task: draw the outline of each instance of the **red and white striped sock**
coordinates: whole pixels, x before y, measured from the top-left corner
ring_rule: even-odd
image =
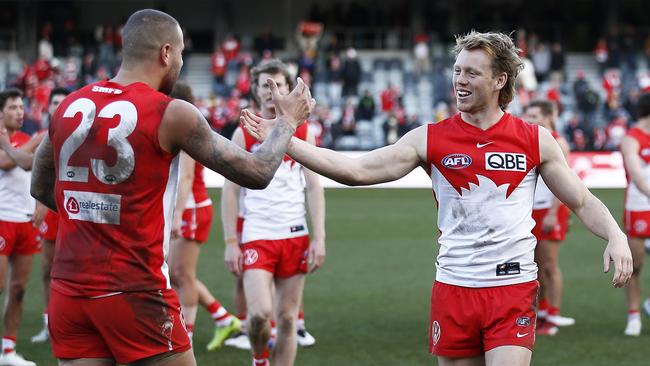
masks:
[[[2,337],[2,353],[6,354],[15,351],[17,338],[16,336],[6,336],[6,335]]]
[[[229,325],[231,321],[231,314],[222,306],[218,300],[216,300],[206,308],[215,322],[216,326],[221,327]]]
[[[304,330],[305,328],[305,324],[304,313],[303,311],[299,311],[297,320],[296,325],[297,330]]]
[[[638,310],[629,310],[628,313],[628,320],[636,319],[640,319],[640,311]]]
[[[254,355],[253,360],[253,366],[266,366],[269,364],[268,360],[270,352],[269,351],[268,347],[265,347],[264,351],[260,354],[258,355]]]

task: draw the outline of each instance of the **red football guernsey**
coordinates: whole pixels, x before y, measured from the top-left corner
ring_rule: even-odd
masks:
[[[106,80],[87,86],[71,94],[64,100],[52,119],[49,132],[54,151],[56,181],[55,186],[55,200],[61,217],[52,272],[52,289],[71,296],[101,296],[118,292],[169,289],[170,285],[166,260],[178,178],[178,158],[162,149],[158,140],[158,130],[163,114],[172,99],[142,83],[136,83],[124,86]]]
[[[437,262],[437,280],[448,284],[467,287],[491,287],[526,282],[536,279],[537,268],[534,259],[535,238],[531,232],[535,223],[531,217],[539,160],[538,128],[506,113],[496,124],[485,130],[480,129],[463,121],[460,114],[428,126],[427,145],[427,165],[432,181],[432,185],[438,204],[438,226],[441,232],[439,240],[440,247]]]

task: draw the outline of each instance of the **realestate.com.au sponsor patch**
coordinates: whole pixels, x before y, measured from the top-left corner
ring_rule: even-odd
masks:
[[[92,192],[70,191],[65,190],[64,193],[64,201],[65,209],[68,215],[69,219],[85,221],[104,224],[120,224],[121,195],[109,194]]]

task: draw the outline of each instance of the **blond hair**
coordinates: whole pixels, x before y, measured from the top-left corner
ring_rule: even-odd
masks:
[[[472,30],[470,33],[456,36],[456,45],[453,50],[455,57],[463,50],[471,50],[480,49],[489,54],[492,59],[491,68],[494,76],[504,73],[507,75],[506,83],[499,93],[498,103],[501,109],[505,110],[514,97],[515,93],[515,81],[517,76],[524,66],[522,59],[518,55],[520,51],[514,44],[510,36],[504,33],[490,32],[482,33]]]

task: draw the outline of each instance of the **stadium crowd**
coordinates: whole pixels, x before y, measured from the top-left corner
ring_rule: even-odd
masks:
[[[456,113],[451,86],[451,60],[447,54],[440,55],[432,49],[448,49],[448,45],[422,34],[413,35],[413,56],[408,66],[403,60],[372,59],[372,70],[363,70],[358,51],[351,47],[344,47],[335,33],[325,33],[321,23],[305,22],[298,25],[296,34],[297,52],[286,60],[294,75],[301,76],[312,89],[325,91],[318,96],[319,106],[308,122],[320,145],[333,148],[364,149],[358,141],[343,145],[337,143],[344,136],[359,136],[357,128],[360,122],[374,122],[371,128],[381,128],[384,144],[393,143],[407,132],[431,119],[438,121]],[[568,141],[573,151],[616,151],[629,126],[637,118],[636,105],[641,92],[650,88],[650,75],[647,70],[650,63],[650,37],[641,38],[632,26],[627,26],[620,32],[615,29],[606,36],[595,41],[593,57],[599,68],[598,80],[579,69],[569,76],[566,63],[566,52],[560,42],[542,39],[536,34],[521,29],[516,32],[516,42],[525,60],[525,69],[518,79],[516,96],[508,111],[516,115],[523,115],[523,109],[533,100],[543,98],[552,101],[559,110],[558,130]],[[73,29],[65,29],[65,35],[52,42],[52,25],[46,24],[42,29],[36,61],[24,63],[22,73],[9,78],[8,86],[15,86],[24,91],[26,121],[22,131],[32,134],[47,125],[46,109],[49,92],[57,86],[72,90],[95,81],[110,78],[116,73],[121,57],[121,25],[101,25],[96,28],[93,39],[78,40]],[[205,72],[213,76],[212,94],[198,99],[196,104],[214,129],[229,138],[237,127],[240,110],[250,104],[251,82],[249,72],[254,63],[273,58],[278,51],[278,41],[268,32],[249,42],[242,42],[236,35],[228,35],[216,45],[211,58],[211,70]],[[405,105],[405,88],[411,87],[414,82],[429,82],[433,89],[431,100],[425,102],[431,112],[424,116]],[[402,84],[387,81],[381,89],[367,82],[376,68],[395,68],[404,75]],[[186,48],[185,57],[190,57],[191,37],[185,33]]]

